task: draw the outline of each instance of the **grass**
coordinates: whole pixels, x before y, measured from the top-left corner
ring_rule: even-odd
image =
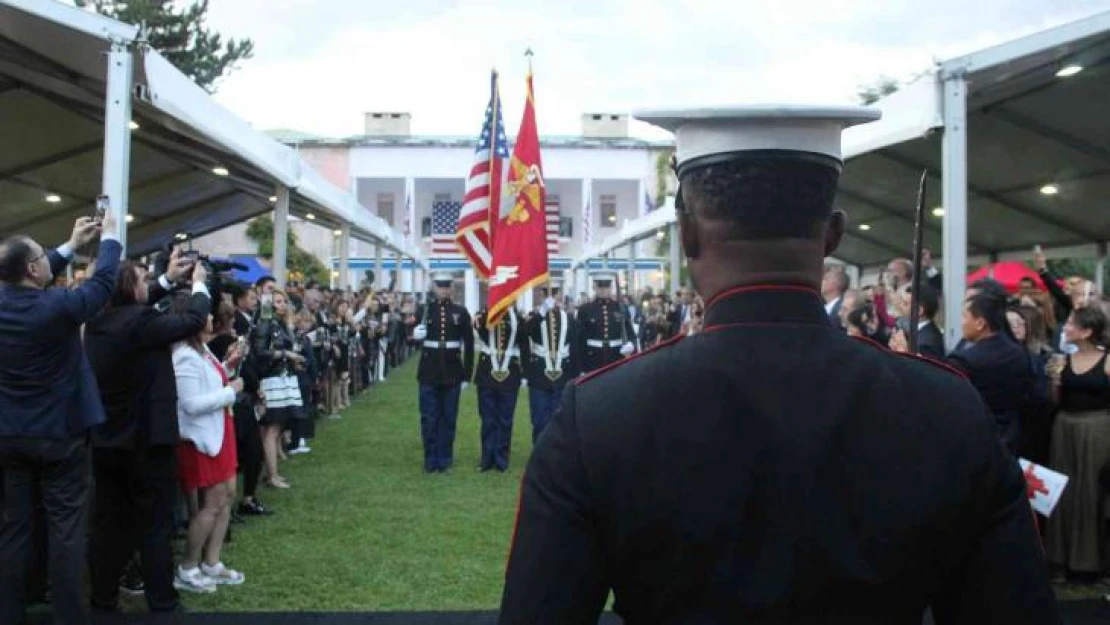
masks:
[[[187,596],[187,606],[198,611],[347,611],[495,609],[499,604],[521,473],[531,447],[531,427],[523,388],[514,423],[512,465],[509,473],[477,473],[480,444],[476,396],[472,386],[462,393],[454,469],[446,475],[423,474],[414,358],[357,400],[340,420],[320,420],[310,454],[291,457],[281,470],[294,487],[286,491],[263,488],[258,497],[277,512],[272,517],[248,519],[247,524],[233,527],[233,543],[225,548],[224,562],[246,574],[246,585],[221,588],[215,595]]]

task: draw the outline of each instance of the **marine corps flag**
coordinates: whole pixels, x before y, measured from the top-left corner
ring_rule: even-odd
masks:
[[[492,271],[489,281],[489,310],[487,316],[487,326],[493,328],[521,294],[548,279],[547,233],[545,191],[535,113],[531,70],[527,77],[527,95],[523,117],[510,162],[506,185],[502,188],[500,210],[493,229]]]

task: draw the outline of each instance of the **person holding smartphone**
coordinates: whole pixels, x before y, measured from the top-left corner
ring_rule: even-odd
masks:
[[[305,357],[294,350],[296,341],[293,331],[288,297],[283,290],[275,289],[271,292],[263,294],[259,322],[252,333],[252,350],[260,379],[265,411],[260,421],[266,473],[265,484],[275,488],[289,488],[289,483],[278,473],[278,461],[280,450],[280,438],[285,425],[297,416],[303,405],[299,382],[296,376],[296,367],[305,363]]]

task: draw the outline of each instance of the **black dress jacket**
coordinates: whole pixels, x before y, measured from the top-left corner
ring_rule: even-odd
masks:
[[[501,624],[595,624],[611,589],[615,596],[614,610],[629,624],[790,623],[919,624],[930,605],[937,623],[1045,624],[1059,622],[1020,467],[1000,445],[989,414],[969,381],[944,365],[896,353],[833,330],[816,290],[781,285],[732,289],[709,301],[703,330],[588,377],[565,390],[562,405],[535,448],[525,472],[517,527],[509,561],[500,619]]]

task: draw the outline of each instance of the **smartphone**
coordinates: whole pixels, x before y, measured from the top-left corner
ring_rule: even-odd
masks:
[[[260,299],[261,312],[260,315],[261,319],[268,320],[273,319],[273,298],[272,293],[264,293]]]
[[[95,209],[93,217],[97,222],[102,222],[106,216],[110,205],[110,198],[106,195],[97,195]]]

